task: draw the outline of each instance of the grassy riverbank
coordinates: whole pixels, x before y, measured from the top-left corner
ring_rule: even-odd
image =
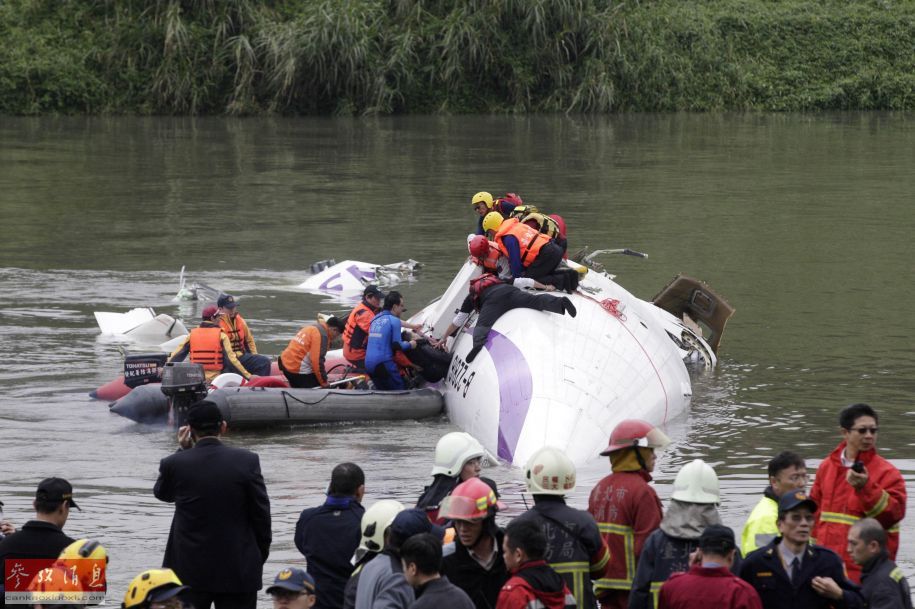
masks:
[[[709,110],[912,109],[915,105],[915,3],[871,0],[717,0],[685,2],[681,0],[615,3],[593,0],[347,0],[307,0],[263,3],[252,0],[1,0],[0,11],[0,114],[74,113],[255,114],[263,113],[332,114],[462,112],[583,112]]]

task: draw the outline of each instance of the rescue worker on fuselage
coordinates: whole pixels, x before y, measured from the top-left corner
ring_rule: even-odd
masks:
[[[438,346],[445,348],[447,338],[466,323],[472,310],[480,311],[473,333],[473,347],[465,358],[467,362],[472,362],[481,349],[485,346],[487,338],[492,327],[503,314],[515,308],[526,308],[560,314],[567,313],[574,318],[577,312],[569,297],[556,297],[545,294],[532,294],[505,283],[492,273],[485,273],[479,277],[470,281],[469,292],[457,314],[445,332]]]
[[[494,200],[493,196],[489,192],[481,191],[474,195],[471,202],[473,209],[479,214],[477,230],[476,233],[481,235],[485,233],[482,225],[484,216],[493,211],[497,212],[507,219],[516,206],[524,204],[520,196],[514,193],[508,193],[503,197]]]
[[[185,339],[169,356],[168,362],[180,362],[188,358],[193,363],[202,364],[207,381],[211,381],[217,376],[225,372],[237,373],[249,381],[253,375],[244,367],[236,356],[230,340],[220,327],[218,319],[219,315],[218,308],[213,305],[208,305],[203,310],[201,323],[198,328],[193,329]]]
[[[417,502],[415,507],[425,509],[431,522],[444,525],[445,519],[439,517],[438,510],[441,503],[460,483],[480,476],[485,449],[474,437],[465,432],[450,432],[439,439],[436,446],[432,470],[433,480],[431,484],[425,487]]]
[[[401,314],[406,310],[402,295],[396,291],[390,291],[384,300],[383,309],[372,319],[366,350],[366,368],[376,387],[381,390],[401,390],[405,388],[405,383],[398,366],[410,367],[414,365],[401,352],[417,347],[425,339],[402,340]]]
[[[515,521],[532,520],[539,523],[548,541],[545,559],[564,580],[574,596],[578,607],[595,607],[596,603],[592,582],[607,576],[611,555],[594,519],[586,510],[578,510],[566,505],[564,497],[572,492],[576,485],[576,469],[572,461],[558,448],[547,446],[535,452],[529,459],[525,467],[524,476],[528,491],[533,495],[534,507],[517,517]]]
[[[245,368],[255,375],[266,376],[270,375],[271,363],[268,357],[258,354],[256,344],[248,326],[237,310],[237,303],[234,297],[228,294],[221,294],[218,299],[217,304],[220,313],[219,322],[220,327],[230,340],[236,356]]]
[[[578,272],[564,272],[558,268],[565,253],[563,248],[554,241],[534,228],[521,223],[515,217],[504,221],[499,214],[491,213],[484,218],[483,226],[488,238],[493,241],[503,255],[508,258],[510,270],[513,277],[529,277],[544,283],[551,283],[572,292],[578,287]]]
[[[438,516],[452,521],[456,533],[455,540],[443,548],[442,574],[446,575],[451,583],[465,591],[478,609],[490,609],[496,606],[499,592],[509,576],[501,550],[504,534],[495,521],[495,513],[505,508],[494,490],[483,479],[471,478],[456,487],[452,493],[442,501]]]
[[[508,260],[492,242],[482,235],[474,235],[468,239],[468,250],[474,262],[488,272],[496,275],[505,282],[519,288],[533,288],[548,291],[553,291],[557,289],[555,285],[542,283],[530,278],[513,278],[510,269]]]
[[[561,217],[555,214],[548,215],[540,211],[537,207],[529,205],[519,205],[509,214],[509,218],[516,218],[523,224],[530,226],[554,240],[562,249],[565,254],[567,248],[567,241],[565,231],[565,224]]]
[[[343,356],[347,361],[360,370],[365,370],[365,356],[370,324],[375,315],[379,312],[385,295],[376,285],[369,285],[364,289],[362,301],[348,315],[343,335]]]
[[[606,577],[595,581],[595,590],[602,609],[626,609],[638,560],[645,542],[650,534],[659,526],[663,515],[661,502],[655,491],[649,484],[656,459],[655,450],[667,446],[671,440],[660,430],[644,420],[628,419],[622,421],[611,431],[608,448],[599,454],[609,457],[612,473],[604,478],[592,489],[589,499],[588,510],[595,519],[613,558]]]
[[[344,330],[344,323],[338,318],[333,316],[324,321],[319,320],[315,323],[304,325],[291,340],[278,359],[279,368],[292,388],[311,388],[328,386],[327,376],[325,368],[325,360],[328,347]]]

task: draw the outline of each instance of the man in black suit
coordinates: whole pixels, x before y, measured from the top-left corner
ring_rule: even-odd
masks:
[[[268,557],[272,534],[269,500],[260,468],[258,456],[250,451],[223,445],[218,438],[226,431],[226,423],[215,403],[204,400],[194,405],[188,412],[187,425],[178,430],[179,451],[160,461],[160,474],[153,492],[158,499],[176,504],[162,567],[174,570],[183,583],[192,587],[187,596],[196,609],[208,609],[212,602],[216,609],[254,609],[262,582],[263,565]]]

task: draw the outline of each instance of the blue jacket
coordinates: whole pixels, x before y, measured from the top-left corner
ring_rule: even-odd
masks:
[[[296,546],[307,560],[307,571],[314,579],[319,593],[315,606],[319,609],[339,608],[343,603],[344,588],[353,570],[350,560],[358,546],[361,536],[360,525],[365,509],[361,504],[351,497],[328,496],[324,505],[303,510],[296,525],[294,541]]]
[[[765,609],[824,609],[835,607],[850,609],[863,607],[863,601],[856,585],[846,579],[842,560],[832,551],[823,547],[814,545],[808,546],[794,583],[790,581],[783,565],[778,546],[781,541],[780,536],[767,545],[749,554],[744,560],[739,570],[739,576],[756,588]],[[843,600],[833,601],[817,594],[811,586],[811,579],[816,576],[831,577],[843,590]]]
[[[388,310],[381,310],[371,321],[366,351],[365,363],[368,370],[372,370],[380,363],[392,361],[394,356],[393,347],[396,343],[404,351],[410,349],[410,342],[401,340],[401,320]]]

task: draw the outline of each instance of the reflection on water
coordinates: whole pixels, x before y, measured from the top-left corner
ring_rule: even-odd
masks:
[[[884,114],[833,115],[653,115],[610,117],[427,117],[370,119],[5,119],[0,125],[0,334],[8,355],[0,364],[0,494],[7,516],[24,523],[38,479],[56,474],[72,480],[83,511],[71,514],[69,535],[99,537],[110,549],[112,603],[137,571],[160,564],[173,508],[151,496],[159,460],[175,447],[170,433],[119,419],[85,394],[118,373],[122,349],[138,352],[152,347],[98,335],[92,312],[151,306],[193,325],[204,303],[175,303],[179,269],[186,264],[188,278],[235,293],[263,352],[277,354],[302,322],[321,312],[346,313],[347,304],[295,290],[313,261],[330,257],[388,263],[413,257],[426,265],[402,290],[415,307],[439,295],[463,260],[466,234],[475,225],[468,198],[479,189],[520,192],[528,202],[565,215],[572,248],[630,247],[650,254],[647,260],[622,257],[602,259],[624,287],[648,299],[679,271],[703,278],[738,309],[725,334],[719,369],[695,377],[692,410],[667,426],[674,443],[659,459],[656,485],[663,499],[679,466],[698,456],[714,464],[722,480],[722,516],[737,531],[765,485],[765,462],[783,448],[798,450],[812,467],[838,442],[837,411],[849,402],[868,401],[882,413],[880,447],[911,480],[915,467],[911,396],[915,385],[907,305],[914,300],[909,243],[913,152],[908,117]],[[369,423],[239,434],[228,440],[259,452],[274,510],[274,545],[265,572],[268,578],[287,563],[303,563],[291,540],[299,510],[319,502],[333,464],[350,459],[367,469],[367,503],[390,496],[412,504],[428,480],[434,443],[453,426],[444,420],[390,424]],[[499,483],[512,515],[524,509],[520,471],[498,464],[486,472]],[[605,459],[583,466],[572,504],[584,507],[590,487],[608,471]],[[909,574],[915,572],[915,526],[903,523],[900,562]]]

